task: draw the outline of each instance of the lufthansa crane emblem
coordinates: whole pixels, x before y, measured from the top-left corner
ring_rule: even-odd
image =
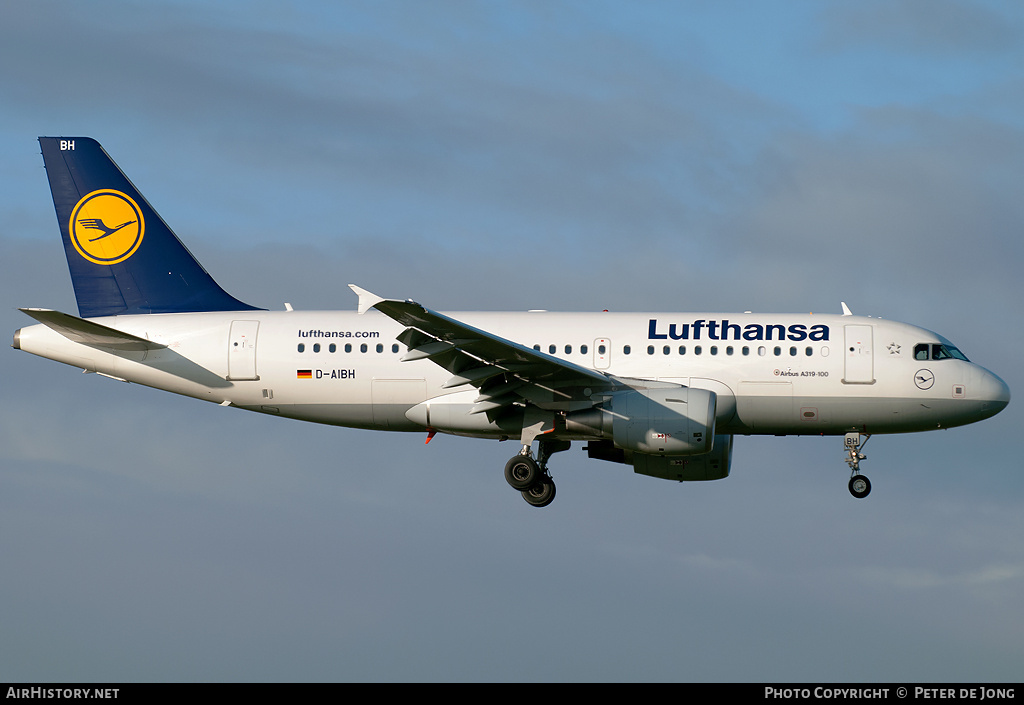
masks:
[[[927,369],[921,369],[916,372],[914,378],[915,385],[922,390],[927,390],[931,388],[935,381],[934,373]]]
[[[81,256],[95,264],[110,265],[124,261],[135,253],[142,241],[145,229],[142,212],[134,200],[120,191],[106,189],[93,192],[81,198],[73,210],[69,224],[69,232],[72,243]]]

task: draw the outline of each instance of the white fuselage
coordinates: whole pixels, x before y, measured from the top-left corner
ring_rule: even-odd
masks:
[[[970,423],[995,414],[1005,406],[1010,394],[1000,378],[965,359],[929,355],[932,346],[951,345],[940,336],[918,327],[880,319],[851,316],[770,314],[525,313],[453,313],[452,318],[561,359],[620,378],[656,380],[715,391],[717,398],[717,434],[797,434],[890,433],[928,430]],[[22,350],[105,375],[217,403],[325,424],[399,431],[424,431],[423,420],[410,410],[429,400],[449,400],[460,408],[469,408],[475,391],[441,387],[452,375],[427,359],[401,362],[407,348],[395,340],[404,327],[374,310],[362,315],[351,312],[260,311],[135,315],[90,320],[168,346],[162,349],[116,354],[71,340],[41,324],[20,329],[14,344]],[[466,435],[499,436],[495,429],[466,427]]]

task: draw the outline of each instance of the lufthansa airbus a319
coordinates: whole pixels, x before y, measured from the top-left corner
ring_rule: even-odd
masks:
[[[729,476],[734,435],[831,435],[843,438],[853,497],[865,498],[872,486],[861,470],[864,444],[871,435],[943,429],[988,419],[1009,404],[1010,390],[1000,377],[972,362],[946,338],[914,325],[852,315],[844,303],[842,315],[723,313],[439,313],[410,300],[387,300],[351,284],[358,298],[357,311],[268,311],[245,304],[225,292],[196,260],[96,141],[88,138],[39,138],[80,316],[44,309],[20,309],[39,323],[16,331],[12,347],[98,374],[250,411],[338,426],[395,431],[519,440],[521,450],[505,465],[505,480],[533,506],[547,506],[556,494],[548,465],[552,455],[581,440],[589,457],[631,466],[636,473],[676,481],[709,481]]]

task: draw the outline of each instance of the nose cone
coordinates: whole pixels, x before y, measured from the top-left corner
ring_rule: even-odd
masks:
[[[1008,386],[1001,378],[987,370],[979,368],[980,377],[975,386],[975,392],[978,399],[982,404],[982,410],[986,418],[993,416],[1003,410],[1008,404],[1010,400],[1010,391]]]

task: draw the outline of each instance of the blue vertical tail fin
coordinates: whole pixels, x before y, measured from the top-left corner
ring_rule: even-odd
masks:
[[[80,314],[84,318],[123,314],[250,310],[258,310],[230,296],[210,276],[96,141],[85,137],[60,138],[39,137],[40,144]]]

